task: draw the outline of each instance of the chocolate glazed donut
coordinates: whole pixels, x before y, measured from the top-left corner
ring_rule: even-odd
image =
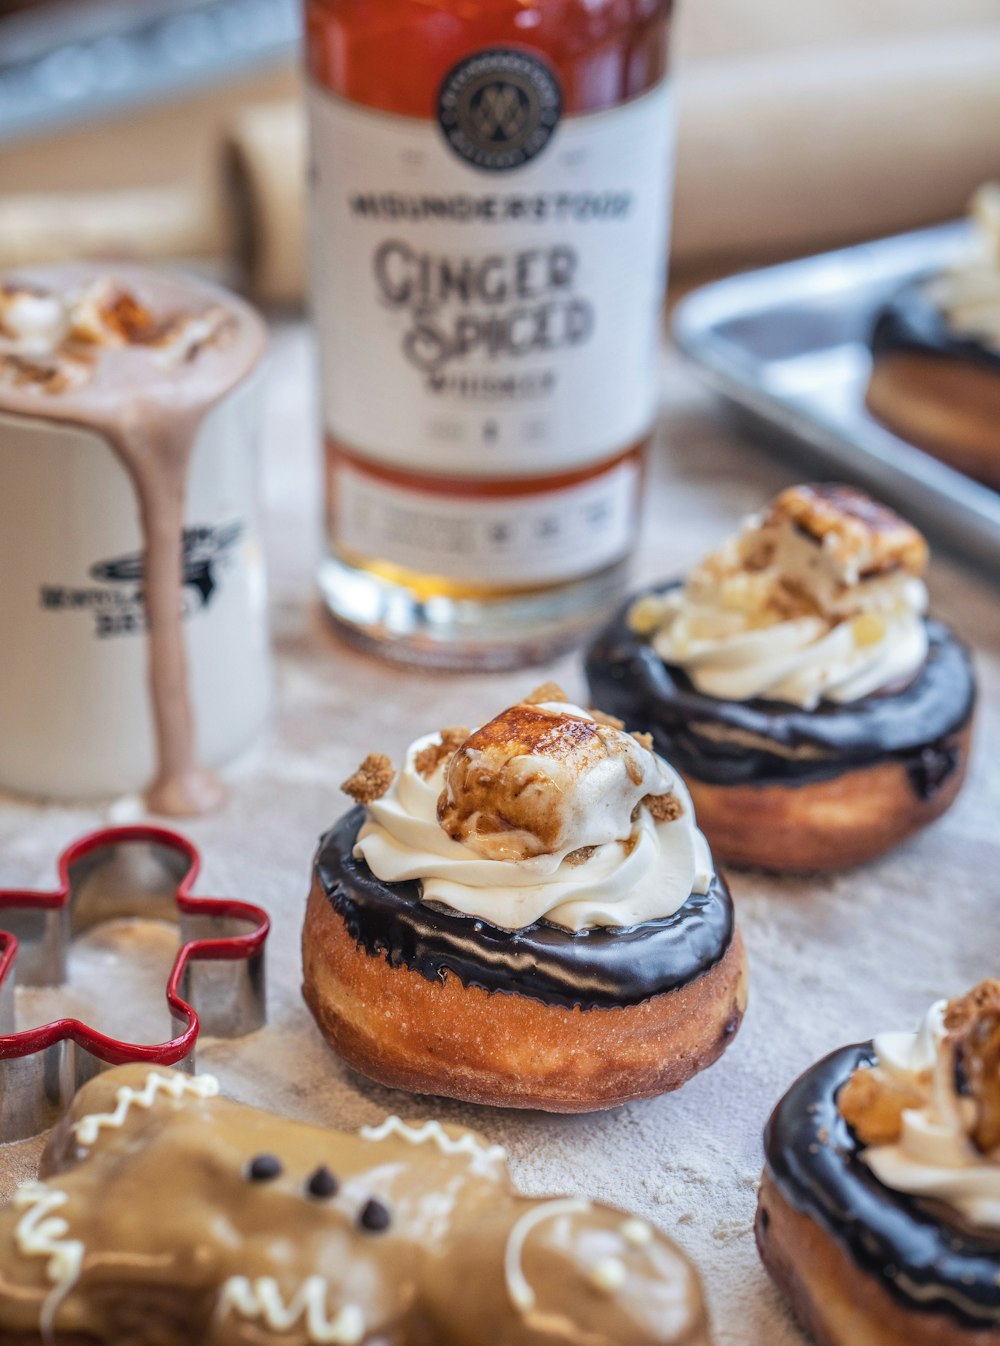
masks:
[[[1000,353],[972,337],[957,335],[931,297],[926,276],[903,287],[878,313],[871,338],[873,367],[865,401],[872,414],[898,435],[944,461],[1000,490]]]
[[[820,1346],[1000,1346],[1000,1232],[971,1230],[939,1204],[896,1192],[882,1185],[862,1160],[858,1143],[837,1107],[837,1095],[857,1066],[875,1061],[871,1042],[838,1050],[808,1070],[777,1105],[765,1132],[765,1163],[756,1222],[757,1243],[764,1264]]]
[[[304,995],[323,1033],[347,1063],[384,1084],[491,1104],[569,1112],[592,1110],[670,1091],[718,1058],[739,1028],[746,1001],[746,959],[726,884],[716,875],[706,895],[692,894],[676,914],[627,929],[569,931],[542,921],[514,932],[421,900],[418,882],[383,884],[352,851],[365,811],[355,807],[320,840],[303,935]]]
[[[897,845],[946,810],[958,793],[966,768],[976,689],[968,652],[945,625],[928,620],[929,656],[912,681],[903,689],[867,696],[849,704],[822,703],[813,711],[769,700],[730,701],[699,693],[681,669],[665,665],[650,644],[630,629],[627,604],[587,652],[586,671],[593,701],[634,728],[651,731],[656,749],[679,769],[691,792],[698,820],[715,853],[721,860],[779,870],[818,870],[859,864]]]

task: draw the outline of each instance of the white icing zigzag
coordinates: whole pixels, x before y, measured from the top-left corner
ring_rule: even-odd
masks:
[[[217,1079],[210,1075],[187,1076],[180,1074],[162,1075],[152,1070],[147,1076],[142,1089],[138,1090],[124,1085],[116,1092],[116,1107],[114,1113],[92,1114],[84,1117],[75,1123],[72,1129],[80,1145],[91,1147],[97,1140],[100,1132],[104,1127],[122,1128],[132,1106],[150,1109],[161,1092],[179,1100],[185,1093],[204,1098],[212,1097],[220,1093]]]
[[[247,1319],[261,1318],[273,1332],[282,1333],[291,1331],[304,1315],[308,1340],[322,1346],[358,1346],[365,1336],[365,1322],[361,1309],[353,1304],[340,1307],[333,1318],[328,1317],[326,1307],[327,1285],[323,1277],[315,1275],[306,1279],[288,1304],[284,1302],[280,1288],[272,1277],[260,1277],[253,1280],[242,1276],[231,1277],[222,1285],[216,1313],[221,1317],[230,1309]]]
[[[46,1274],[54,1286],[43,1302],[40,1315],[40,1331],[44,1339],[51,1338],[57,1309],[80,1277],[85,1251],[83,1241],[66,1237],[69,1231],[68,1221],[52,1213],[67,1203],[68,1196],[40,1181],[23,1183],[12,1198],[13,1206],[26,1209],[14,1230],[18,1251],[25,1257],[39,1256],[48,1258]],[[117,1092],[115,1113],[88,1115],[74,1124],[73,1131],[81,1144],[90,1147],[95,1143],[103,1127],[122,1127],[132,1105],[151,1108],[162,1091],[177,1099],[187,1093],[205,1098],[219,1093],[218,1081],[210,1075],[191,1077],[180,1075],[165,1076],[154,1071],[148,1074],[141,1091],[124,1085]]]
[[[522,1267],[522,1256],[526,1238],[538,1224],[562,1214],[569,1215],[590,1212],[591,1204],[583,1199],[559,1198],[528,1210],[513,1226],[508,1236],[504,1259],[504,1272],[508,1294],[513,1305],[522,1312],[528,1312],[534,1307],[536,1299],[535,1291],[527,1280]]]
[[[487,1145],[473,1134],[467,1132],[456,1138],[449,1135],[437,1120],[428,1121],[419,1126],[413,1126],[392,1114],[376,1127],[362,1127],[359,1133],[362,1138],[373,1141],[380,1141],[394,1135],[415,1145],[431,1142],[444,1154],[449,1155],[464,1154],[477,1161],[476,1165],[503,1162],[506,1158],[506,1151],[500,1145]]]
[[[60,1304],[79,1279],[86,1247],[81,1241],[67,1237],[69,1226],[66,1220],[51,1213],[64,1205],[68,1199],[65,1193],[51,1188],[42,1181],[24,1183],[14,1194],[12,1199],[14,1207],[27,1209],[15,1228],[14,1235],[19,1252],[26,1257],[38,1256],[47,1258],[46,1276],[54,1286],[43,1302],[40,1315],[40,1334],[45,1341],[52,1337],[55,1315]]]

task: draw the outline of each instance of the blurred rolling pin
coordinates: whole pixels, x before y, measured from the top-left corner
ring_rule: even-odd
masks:
[[[58,191],[0,195],[0,268],[11,268],[42,261],[58,261],[92,257],[142,258],[155,261],[181,257],[205,259],[225,249],[225,225],[204,192],[193,185],[121,188],[99,191]]]
[[[222,278],[240,286],[261,304],[300,303],[305,294],[304,205],[306,153],[305,121],[298,102],[270,103],[243,107],[227,125],[215,180],[183,182],[172,185],[99,190],[16,193],[0,195],[0,270],[37,262],[85,257],[194,262],[201,268],[213,265]]]
[[[307,150],[306,120],[299,102],[245,107],[234,119],[227,134],[225,148],[225,176],[236,259],[245,287],[257,302],[267,304],[299,303],[306,294],[305,232],[304,228]]]
[[[1000,28],[1000,23],[884,40],[693,61],[678,72],[679,135],[672,267],[675,275],[744,265],[928,224],[960,214],[978,183],[997,174],[996,129],[1000,122]],[[259,303],[298,303],[306,292],[304,189],[307,153],[303,110],[297,101],[246,106],[227,122],[214,186],[117,190],[113,192],[0,197],[0,266],[83,253],[148,257],[223,257],[228,271]]]

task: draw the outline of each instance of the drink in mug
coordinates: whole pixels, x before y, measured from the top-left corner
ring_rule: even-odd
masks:
[[[557,651],[594,626],[618,597],[637,531],[643,455],[656,414],[661,308],[665,283],[672,144],[667,59],[669,0],[307,0],[312,156],[313,299],[319,329],[325,429],[327,541],[320,581],[331,613],[354,640],[399,658],[455,667],[510,667]]]
[[[257,517],[255,449],[265,328],[254,311],[231,295],[193,280],[135,267],[67,265],[26,269],[0,279],[0,747],[0,788],[56,799],[97,797],[144,789],[153,811],[185,816],[220,803],[223,790],[213,770],[251,743],[267,712],[268,672],[264,571]]]

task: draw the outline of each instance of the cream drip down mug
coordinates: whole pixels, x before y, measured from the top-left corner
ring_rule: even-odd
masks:
[[[213,286],[136,267],[105,266],[32,268],[0,281],[0,788],[44,798],[84,799],[149,789],[150,808],[172,814],[194,813],[216,805],[222,796],[211,770],[250,745],[266,717],[269,689],[265,580],[256,491],[264,326],[251,308]]]

